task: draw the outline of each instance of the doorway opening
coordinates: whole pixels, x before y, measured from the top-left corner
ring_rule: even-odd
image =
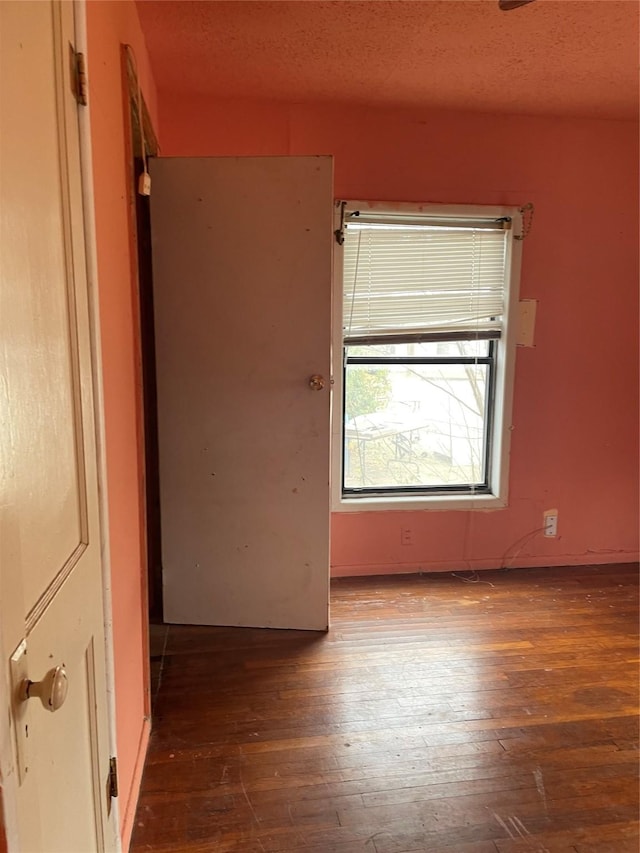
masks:
[[[137,283],[137,292],[133,301],[134,318],[138,328],[137,370],[139,383],[140,405],[138,412],[138,443],[142,450],[142,459],[139,479],[142,528],[145,532],[146,583],[150,623],[162,623],[163,615],[158,448],[156,373],[150,213],[150,197],[139,192],[140,177],[146,170],[146,159],[157,155],[159,147],[148,110],[140,89],[133,51],[126,44],[123,48],[123,69],[127,90],[128,146],[128,168],[129,172],[131,239],[135,245],[132,254],[136,267],[134,279]]]
[[[138,478],[140,494],[141,528],[144,532],[142,570],[143,601],[147,600],[148,622],[143,616],[148,642],[145,715],[151,717],[153,700],[161,677],[162,659],[166,628],[163,624],[163,606],[157,408],[155,338],[151,240],[150,197],[139,192],[140,178],[147,170],[147,158],[158,155],[159,147],[148,109],[141,92],[133,51],[125,44],[122,50],[123,77],[126,89],[125,119],[128,123],[127,142],[127,165],[129,176],[130,231],[134,269],[133,279],[137,285],[133,300],[134,321],[138,331],[137,365],[138,393],[137,429],[138,445],[141,451]]]

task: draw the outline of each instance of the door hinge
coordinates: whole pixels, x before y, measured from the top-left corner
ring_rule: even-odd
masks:
[[[117,759],[115,756],[109,758],[109,771],[107,787],[108,812],[110,812],[112,799],[118,797],[118,782]]]
[[[88,89],[85,57],[83,53],[75,51],[75,48],[70,44],[71,82],[71,89],[78,104],[86,106],[88,101]]]

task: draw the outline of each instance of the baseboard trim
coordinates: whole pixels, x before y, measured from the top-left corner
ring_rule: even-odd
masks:
[[[513,561],[507,556],[506,560],[500,557],[463,560],[457,560],[411,563],[331,566],[331,577],[347,577],[404,574],[495,570],[505,568],[535,568],[577,566],[588,566],[639,562],[640,552],[599,552],[585,554],[549,556],[520,556]]]

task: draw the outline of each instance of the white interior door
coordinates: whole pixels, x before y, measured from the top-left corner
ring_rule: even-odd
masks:
[[[1,739],[5,797],[10,813],[12,849],[25,853],[88,853],[116,848],[116,830],[107,799],[109,755],[100,543],[88,299],[85,257],[77,107],[72,90],[70,44],[74,43],[74,10],[71,2],[1,3],[1,55],[0,242],[2,265],[0,291],[0,491],[0,634],[4,660],[1,677],[10,697],[8,736]],[[65,701],[52,714],[35,695],[24,699],[23,680],[37,682],[59,665],[66,670],[68,692]]]
[[[330,320],[332,213],[332,162],[330,157],[276,157],[268,158],[164,158],[153,162],[151,206],[157,363],[161,512],[165,621],[180,623],[322,629],[328,628],[329,541]],[[325,386],[313,391],[310,376],[321,376]]]

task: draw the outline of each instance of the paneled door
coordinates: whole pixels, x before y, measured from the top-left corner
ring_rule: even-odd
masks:
[[[79,144],[78,107],[73,92],[74,5],[69,2],[7,2],[0,4],[1,42],[0,106],[2,125],[0,156],[0,327],[0,602],[3,691],[10,695],[9,730],[0,738],[10,844],[19,853],[86,853],[116,849],[116,830],[108,799],[109,758],[104,623],[91,350]]]
[[[332,162],[330,157],[274,157],[266,158],[161,158],[152,163],[151,203],[157,371],[164,607],[165,621],[177,623],[293,628],[324,630],[328,627],[329,559],[329,476],[332,201]]]

